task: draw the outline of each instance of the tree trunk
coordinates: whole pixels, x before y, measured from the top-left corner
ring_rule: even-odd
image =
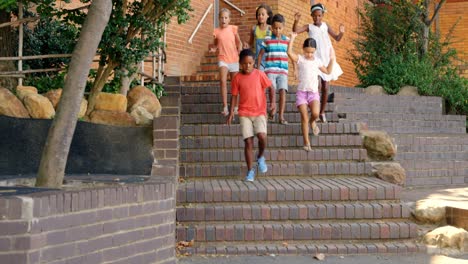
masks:
[[[76,125],[82,99],[91,64],[104,30],[107,25],[112,9],[112,0],[93,0],[87,16],[82,28],[78,42],[73,52],[72,57],[60,102],[57,109],[56,115],[49,130],[48,137],[46,141],[42,155],[36,182],[36,186],[51,187],[61,187],[63,180],[69,151]]]
[[[87,110],[86,115],[88,115],[94,110],[95,102],[96,99],[98,95],[102,90],[112,72],[114,71],[117,66],[117,64],[112,61],[110,61],[105,67],[102,72],[102,74],[98,75],[94,81],[93,87],[91,89],[90,94],[88,98],[88,106]]]
[[[14,57],[14,50],[15,43],[12,30],[11,32],[11,27],[8,26],[0,28],[0,57]],[[12,90],[16,87],[17,83],[17,79],[9,77],[4,78],[0,76],[0,87],[3,87]],[[14,61],[0,61],[0,72],[5,71],[14,71],[16,70],[15,66]],[[0,9],[0,24],[2,23],[11,22],[10,13],[4,10]]]

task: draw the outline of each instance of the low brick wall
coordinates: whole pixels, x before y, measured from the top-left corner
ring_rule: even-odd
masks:
[[[75,191],[44,191],[16,195],[14,187],[3,187],[0,191],[0,264],[36,263],[46,263],[50,264],[67,263],[176,263],[174,246],[175,242],[175,185],[171,182],[150,182],[142,184],[110,185],[108,187]]]

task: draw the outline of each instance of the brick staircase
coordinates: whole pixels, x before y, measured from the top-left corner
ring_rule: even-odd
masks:
[[[327,114],[328,124],[319,124],[322,133],[317,137],[311,137],[313,152],[302,151],[303,146],[298,113],[294,106],[294,97],[291,93],[287,98],[286,118],[291,123],[285,126],[273,122],[268,125],[268,145],[266,155],[269,171],[263,176],[258,174],[256,182],[249,183],[242,181],[246,172],[239,124],[224,125],[224,118],[219,115],[220,105],[218,82],[206,82],[215,75],[204,73],[183,80],[192,80],[172,89],[180,91],[181,110],[179,167],[181,180],[177,192],[177,223],[176,232],[178,241],[194,241],[194,245],[180,250],[182,254],[285,254],[318,253],[337,254],[414,252],[422,249],[412,241],[417,235],[417,226],[409,220],[409,210],[400,200],[401,187],[368,176],[370,171],[366,151],[361,146],[359,131],[361,124],[356,122],[341,122],[334,103],[327,104]]]
[[[399,148],[396,158],[406,170],[407,176],[407,185],[414,186],[468,184],[468,136],[466,132],[466,116],[442,115],[442,100],[438,97],[425,97],[382,95],[369,95],[364,93],[362,89],[350,89],[338,87],[334,87],[335,93],[334,103],[335,109],[343,117],[345,113],[346,119],[341,119],[340,122],[364,122],[368,124],[369,129],[384,130],[391,134]]]

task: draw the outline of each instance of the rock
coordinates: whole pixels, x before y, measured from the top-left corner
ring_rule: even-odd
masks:
[[[419,96],[417,87],[411,86],[405,86],[400,89],[400,90],[397,94],[397,95],[404,96]]]
[[[0,115],[4,115],[13,117],[22,118],[29,118],[30,116],[27,109],[25,107],[19,99],[9,90],[5,88],[0,88]]]
[[[127,99],[128,97],[128,108],[131,112],[133,109],[133,107],[142,106],[150,113],[155,117],[160,117],[162,107],[156,95],[147,88],[143,86],[137,86],[132,88],[128,94]]]
[[[416,202],[415,208],[412,212],[413,216],[419,221],[423,223],[440,224],[445,223],[446,219],[446,208],[445,206],[434,201],[430,199],[424,199]]]
[[[325,255],[323,253],[319,253],[315,255],[314,254],[314,258],[320,261],[323,261],[325,259]]]
[[[36,94],[38,93],[36,88],[32,86],[17,86],[16,90],[16,94],[19,99],[23,101],[25,96],[28,94]]]
[[[372,163],[371,164],[372,168],[372,172],[376,177],[388,182],[400,185],[404,185],[406,180],[406,173],[404,169],[399,163],[395,162],[374,162]]]
[[[385,95],[387,94],[383,87],[379,85],[372,85],[370,86],[369,86],[364,90],[366,94],[373,95]]]
[[[127,99],[124,95],[120,94],[116,94],[100,92],[96,98],[95,107],[94,109],[97,110],[113,111],[118,112],[126,112],[127,108]]]
[[[42,95],[44,96],[50,100],[55,110],[57,109],[57,106],[60,100],[62,94],[62,90],[60,87],[59,89],[55,89],[51,90],[44,94]]]
[[[154,117],[143,107],[139,106],[135,107],[134,105],[133,109],[130,114],[135,120],[137,125],[152,125],[152,124]]]
[[[443,226],[445,227],[440,227],[426,234],[423,238],[424,243],[430,245],[438,246],[440,248],[450,248],[457,249],[463,251],[468,252],[468,232],[462,228],[458,228],[450,226]]]
[[[93,111],[92,111],[89,117],[89,121],[94,123],[110,125],[121,126],[135,126],[136,124],[135,120],[133,118],[129,113],[125,112],[111,111],[99,110],[95,110]]]
[[[382,161],[388,160],[392,160],[395,156],[397,152],[397,148],[393,141],[388,134],[384,131],[362,130],[360,132],[363,139],[363,144],[364,148],[366,148],[368,156],[373,160]]]
[[[80,105],[80,109],[78,117],[79,119],[84,117],[86,113],[88,105],[88,101],[84,98],[83,98]]]
[[[55,111],[51,102],[45,97],[39,94],[36,94],[30,93],[25,95],[23,99],[24,104],[29,113],[32,118],[43,119],[52,119],[55,115]]]

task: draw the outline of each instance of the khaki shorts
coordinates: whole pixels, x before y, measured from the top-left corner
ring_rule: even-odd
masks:
[[[247,139],[248,138],[253,137],[259,133],[263,133],[267,134],[267,120],[266,116],[261,115],[263,116],[250,117],[240,116],[239,119],[240,122],[243,139]]]

